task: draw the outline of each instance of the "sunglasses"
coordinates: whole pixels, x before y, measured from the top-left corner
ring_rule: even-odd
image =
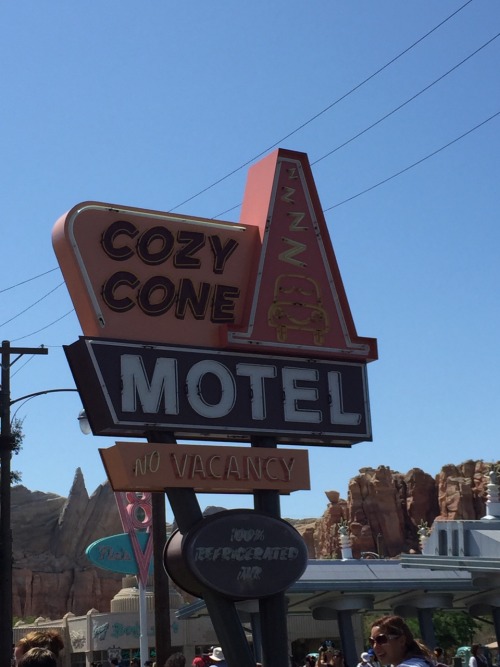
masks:
[[[371,637],[367,640],[372,648],[375,644],[379,646],[382,645],[386,644],[389,640],[394,639],[402,635],[392,634],[380,634],[373,638]]]

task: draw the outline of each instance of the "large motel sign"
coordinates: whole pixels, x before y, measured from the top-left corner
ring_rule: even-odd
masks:
[[[102,435],[143,435],[146,427],[171,431],[178,437],[202,440],[249,440],[254,435],[272,435],[281,442],[346,446],[371,437],[365,364],[353,361],[347,362],[263,354],[246,354],[202,348],[154,345],[113,340],[82,338],[65,349],[84,404],[92,416],[91,424],[95,433]]]
[[[277,448],[280,443],[346,447],[372,438],[366,372],[367,362],[377,359],[377,341],[357,334],[306,154],[278,149],[250,169],[239,224],[94,202],[80,203],[57,221],[52,242],[85,335],[65,350],[94,434],[148,438],[149,445],[122,442],[101,453],[112,487],[166,492],[180,528],[165,550],[165,565],[174,581],[204,598],[231,667],[253,667],[256,658],[250,654],[233,602],[239,599],[259,598],[262,626],[262,660],[267,667],[288,667],[284,591],[305,569],[306,553],[291,527],[280,519],[279,494],[309,487],[307,452]],[[254,492],[255,510],[230,512],[212,520],[209,531],[195,500],[195,491]],[[175,438],[224,442],[250,442],[252,447],[178,445]],[[231,540],[241,534],[249,535],[244,564],[224,562],[243,553]],[[279,581],[273,573],[272,554],[284,554]],[[201,553],[208,563],[196,562]]]

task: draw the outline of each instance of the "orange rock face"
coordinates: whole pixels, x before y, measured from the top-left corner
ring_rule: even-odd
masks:
[[[419,552],[418,527],[424,521],[430,527],[435,519],[478,519],[485,515],[487,474],[491,464],[471,460],[458,465],[446,465],[435,478],[417,467],[404,474],[392,470],[386,466],[375,468],[363,468],[349,483],[347,500],[342,500],[336,491],[326,492],[329,503],[324,514],[315,524],[312,536],[310,527],[307,540],[311,557],[320,558],[340,558],[338,525],[342,520],[348,523],[354,557],[395,557],[404,552]]]

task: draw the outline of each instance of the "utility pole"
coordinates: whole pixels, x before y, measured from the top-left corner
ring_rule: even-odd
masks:
[[[1,373],[0,406],[1,429],[0,434],[0,665],[10,665],[12,654],[12,643],[13,635],[12,630],[13,612],[12,579],[12,543],[11,520],[11,460],[13,444],[13,438],[10,411],[11,406],[10,389],[10,369],[15,362],[25,354],[48,354],[48,349],[43,347],[33,348],[23,348],[11,347],[9,341],[3,341],[1,348]],[[11,362],[11,354],[18,356]]]

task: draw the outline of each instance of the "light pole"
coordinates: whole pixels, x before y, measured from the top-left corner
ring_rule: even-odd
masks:
[[[0,413],[1,424],[0,437],[0,665],[10,665],[12,654],[13,635],[12,631],[13,611],[12,584],[12,564],[11,499],[11,460],[14,441],[13,438],[10,407],[14,404],[43,394],[62,392],[76,392],[76,389],[53,389],[36,392],[11,400],[10,395],[10,370],[13,364],[25,354],[48,354],[48,348],[23,348],[11,347],[9,341],[3,341],[1,348],[1,368]],[[12,362],[11,355],[17,355]]]

